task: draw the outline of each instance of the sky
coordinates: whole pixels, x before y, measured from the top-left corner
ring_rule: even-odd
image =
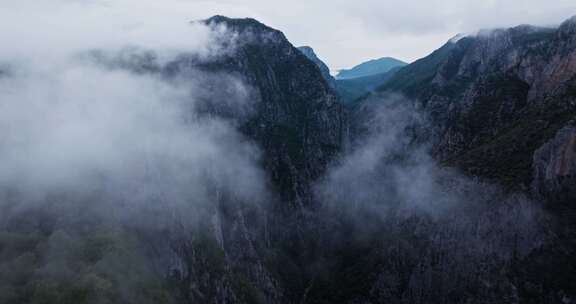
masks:
[[[181,0],[0,0],[1,33],[24,37],[14,29],[43,34],[44,39],[74,40],[94,36],[100,26],[112,32],[115,28],[132,29],[143,31],[157,31],[160,41],[177,23],[206,18],[218,14],[234,17],[252,17],[284,32],[295,46],[310,45],[333,71],[353,66],[367,60],[388,56],[411,62],[428,54],[459,33],[469,33],[486,28],[507,27],[522,24],[553,26],[576,14],[576,1],[572,0],[337,0],[300,0],[282,1],[260,0],[217,0],[211,1]],[[17,43],[27,44],[20,39]],[[66,36],[59,36],[63,31]],[[142,36],[155,37],[147,34]]]

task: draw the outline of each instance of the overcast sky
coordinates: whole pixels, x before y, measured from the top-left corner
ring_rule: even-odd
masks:
[[[21,28],[42,33],[45,39],[74,39],[81,35],[84,27],[92,29],[102,26],[110,29],[115,26],[126,28],[165,29],[170,29],[170,24],[196,19],[203,19],[215,14],[221,14],[233,17],[254,17],[267,24],[283,31],[294,45],[311,45],[318,54],[333,70],[349,67],[369,59],[389,56],[410,62],[426,55],[458,33],[473,32],[478,29],[511,26],[519,24],[554,25],[576,14],[576,0],[316,0],[297,0],[283,1],[261,0],[217,0],[213,1],[181,0],[0,0],[0,34],[8,34],[19,23]],[[62,28],[78,30],[73,36],[58,36]],[[54,22],[61,27],[52,29]]]

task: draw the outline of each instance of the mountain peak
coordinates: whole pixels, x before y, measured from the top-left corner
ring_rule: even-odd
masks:
[[[210,25],[224,25],[227,27],[237,31],[243,31],[249,29],[253,30],[270,31],[278,31],[262,23],[255,19],[251,18],[231,18],[226,16],[220,15],[217,15],[201,21],[205,24]]]
[[[318,62],[319,60],[321,64],[318,65],[322,65],[326,66],[326,69],[329,69],[328,68],[323,61],[319,59],[319,58],[312,47],[308,46],[301,46],[296,48],[298,49],[298,50],[311,60],[318,64]]]
[[[573,16],[562,23],[565,24],[576,24],[576,15]]]
[[[240,39],[236,39],[236,43],[243,46],[268,44],[270,46],[283,44],[285,47],[292,46],[282,32],[266,25],[255,19],[251,18],[232,18],[220,15],[216,15],[205,20],[192,21],[194,22],[203,24],[209,27],[223,27],[228,31],[243,37]]]
[[[562,23],[559,28],[559,31],[563,33],[576,33],[576,16],[573,16]]]
[[[312,47],[308,46],[301,46],[297,48],[299,49],[299,50],[303,52],[305,52],[309,54],[313,54],[316,55],[314,49]]]

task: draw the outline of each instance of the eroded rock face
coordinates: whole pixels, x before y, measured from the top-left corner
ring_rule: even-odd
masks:
[[[205,21],[210,25],[223,25],[238,35],[237,41],[241,41],[231,56],[226,56],[208,64],[200,64],[195,67],[239,75],[249,85],[255,88],[260,99],[256,106],[254,114],[242,127],[243,132],[257,143],[264,153],[263,158],[265,170],[270,174],[275,188],[284,202],[291,202],[300,207],[304,207],[312,204],[311,182],[322,176],[331,160],[339,153],[346,124],[346,115],[334,92],[324,79],[318,67],[288,41],[281,32],[270,28],[252,19],[233,19],[217,16]],[[187,68],[187,61],[183,60],[175,65],[175,69],[181,71]],[[260,37],[251,41],[250,37]]]
[[[305,224],[300,216],[315,205],[312,187],[314,181],[322,176],[331,162],[340,152],[346,124],[346,115],[334,92],[322,75],[320,69],[286,39],[282,33],[252,19],[234,19],[218,16],[203,21],[210,26],[224,26],[234,37],[233,51],[206,62],[199,62],[185,56],[169,64],[163,73],[170,77],[183,77],[198,70],[219,74],[234,75],[253,90],[252,95],[256,100],[249,114],[239,121],[238,127],[247,138],[255,143],[262,152],[262,165],[271,180],[272,192],[275,197],[271,210],[257,210],[239,207],[233,202],[225,200],[221,203],[224,207],[218,208],[211,230],[219,241],[218,250],[223,256],[221,262],[222,272],[214,274],[212,265],[203,264],[204,257],[184,254],[186,263],[205,271],[214,283],[207,282],[202,289],[212,291],[214,296],[206,298],[211,303],[286,303],[298,289],[293,287],[289,289],[281,285],[300,284],[277,276],[282,265],[270,265],[268,252],[296,241],[290,246],[298,253],[291,257],[291,263],[305,256],[305,250],[299,231]],[[239,114],[221,109],[208,107],[207,113],[235,118]],[[194,287],[203,282],[187,282],[191,298],[202,301],[201,297],[195,296]]]
[[[323,175],[328,165],[340,151],[347,124],[347,115],[336,94],[324,77],[319,67],[287,40],[283,33],[250,18],[234,19],[218,15],[200,22],[227,34],[221,36],[214,54],[204,59],[194,54],[181,53],[168,63],[160,64],[153,53],[131,54],[111,61],[100,54],[94,54],[97,59],[115,67],[126,68],[138,73],[149,72],[185,85],[189,78],[202,85],[193,88],[205,97],[199,103],[203,113],[233,121],[240,131],[262,151],[262,166],[270,177],[274,190],[282,201],[300,208],[312,207],[311,183]],[[250,101],[249,107],[243,108],[233,105],[238,93]],[[198,79],[198,74],[202,74],[202,79]]]
[[[165,267],[177,283],[184,303],[288,303],[304,289],[299,267],[305,268],[307,248],[304,240],[308,221],[304,219],[317,205],[312,189],[314,181],[323,176],[329,165],[340,152],[347,123],[347,116],[334,91],[323,77],[320,69],[300,51],[291,44],[282,33],[253,19],[234,19],[221,16],[216,16],[201,22],[225,32],[216,55],[204,58],[184,53],[167,63],[158,63],[153,54],[144,53],[122,57],[119,61],[97,58],[106,64],[140,73],[151,73],[185,86],[200,83],[192,88],[200,98],[196,110],[202,115],[220,118],[234,125],[261,153],[259,160],[269,182],[270,201],[260,206],[238,202],[237,198],[221,194],[215,189],[213,208],[206,213],[210,215],[200,226],[199,232],[186,229],[174,229],[169,246],[164,246],[168,262]],[[250,100],[247,107],[234,106],[236,99]],[[288,271],[283,269],[286,264],[292,266]]]
[[[555,137],[540,148],[535,152],[533,164],[534,170],[534,179],[532,185],[532,189],[535,194],[541,197],[547,198],[553,202],[569,204],[573,203],[576,198],[576,126],[572,124],[559,130]]]
[[[214,266],[204,264],[204,257],[184,254],[186,263],[204,271],[214,283],[207,282],[202,289],[213,292],[214,296],[204,299],[214,303],[287,303],[300,290],[290,284],[304,284],[292,281],[277,273],[283,271],[280,265],[270,265],[268,252],[289,245],[296,253],[288,258],[291,263],[296,263],[307,254],[300,230],[307,226],[301,216],[316,205],[312,188],[313,182],[324,174],[328,166],[340,151],[346,125],[346,115],[333,90],[323,77],[319,68],[287,40],[282,33],[252,19],[234,19],[218,16],[203,21],[210,26],[224,26],[234,38],[232,50],[207,62],[201,62],[185,56],[169,64],[163,72],[167,77],[186,77],[198,70],[219,74],[234,75],[252,90],[251,97],[257,100],[248,114],[238,121],[239,130],[260,149],[262,166],[270,179],[274,202],[270,210],[255,210],[239,207],[233,202],[223,200],[215,215],[219,220],[212,223],[211,234],[216,234],[216,239],[220,239],[219,250],[224,258],[220,261],[222,272],[213,273]],[[207,106],[208,115],[222,115],[236,120],[241,113],[227,111],[219,106],[213,107]],[[203,301],[194,291],[195,286],[203,282],[188,282],[191,298]]]

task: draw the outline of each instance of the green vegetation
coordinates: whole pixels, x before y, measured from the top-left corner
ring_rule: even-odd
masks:
[[[109,227],[94,227],[81,233],[69,227],[60,229],[44,234],[37,231],[4,232],[0,233],[0,285],[2,289],[0,293],[0,303],[13,304],[25,303],[44,304],[124,303],[171,303],[171,297],[157,276],[149,269],[136,240],[124,229]]]

